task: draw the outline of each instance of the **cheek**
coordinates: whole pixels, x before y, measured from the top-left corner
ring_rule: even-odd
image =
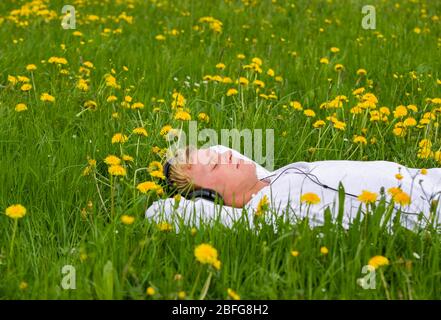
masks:
[[[199,186],[205,187],[207,183],[207,174],[201,170],[194,170],[192,173],[192,179],[195,184]]]

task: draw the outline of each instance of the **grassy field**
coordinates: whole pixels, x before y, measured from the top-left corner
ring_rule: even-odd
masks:
[[[306,221],[293,225],[280,223],[276,234],[271,227],[263,224],[257,232],[240,225],[228,230],[221,225],[182,228],[179,234],[145,219],[143,214],[152,201],[168,195],[159,189],[142,193],[137,186],[146,180],[164,185],[155,172],[168,145],[164,134],[179,127],[188,128],[188,119],[197,120],[199,128],[275,129],[275,168],[292,162],[341,159],[356,160],[390,160],[415,168],[441,167],[440,119],[441,115],[441,2],[428,0],[398,1],[369,1],[376,9],[376,29],[362,29],[364,1],[262,1],[74,0],[69,3],[75,7],[76,30],[61,27],[63,1],[0,0],[0,229],[0,299],[194,299],[316,299],[441,299],[441,235],[433,226],[413,233],[397,225],[388,231],[378,220],[388,209],[381,205],[363,219],[357,220],[347,231],[328,221],[323,227],[311,229]],[[388,264],[376,269],[376,289],[363,289],[359,284],[363,268],[374,255],[388,258]],[[217,249],[220,268],[198,262],[194,249],[205,242]],[[76,269],[76,289],[63,289],[66,264]],[[7,208],[18,203],[27,209],[23,218],[11,218]],[[117,156],[121,164],[110,166],[104,162],[109,155]]]

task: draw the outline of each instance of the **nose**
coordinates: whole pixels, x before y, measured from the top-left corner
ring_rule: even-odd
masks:
[[[228,152],[224,152],[223,155],[224,156],[223,159],[222,158],[224,164],[228,164],[232,162],[232,151],[226,151]]]

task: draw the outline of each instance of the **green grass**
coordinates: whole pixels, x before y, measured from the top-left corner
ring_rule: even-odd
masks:
[[[198,298],[211,269],[197,262],[192,251],[199,243],[211,243],[218,251],[223,266],[213,274],[205,299],[227,299],[227,288],[232,288],[244,299],[440,299],[440,234],[432,227],[413,233],[399,226],[386,231],[376,219],[359,219],[346,232],[337,224],[328,222],[323,227],[311,229],[306,221],[293,225],[280,221],[277,234],[270,226],[262,225],[257,233],[240,224],[229,230],[218,224],[211,227],[201,226],[193,236],[190,227],[182,226],[180,234],[159,231],[155,224],[143,218],[145,210],[158,196],[138,194],[135,184],[151,179],[145,170],[138,172],[134,185],[134,171],[162,158],[151,150],[156,146],[164,150],[168,145],[159,130],[168,124],[178,129],[181,125],[171,107],[173,90],[185,96],[193,120],[202,111],[210,116],[209,123],[199,122],[199,128],[275,129],[275,168],[292,162],[341,159],[356,160],[390,160],[415,168],[439,167],[441,163],[439,129],[441,106],[429,99],[441,98],[440,24],[441,3],[429,0],[384,2],[373,1],[377,15],[377,30],[361,29],[363,1],[291,1],[235,1],[75,1],[78,37],[60,27],[62,1],[46,2],[48,9],[54,11],[56,18],[46,19],[34,14],[13,19],[11,13],[27,1],[0,1],[0,139],[0,212],[16,202],[24,205],[28,212],[18,223],[11,256],[10,249],[15,222],[4,214],[0,214],[0,298],[5,299],[86,299],[105,298],[124,299],[176,298],[177,292],[185,291],[188,298]],[[387,121],[371,122],[368,110],[354,116],[349,110],[359,102],[351,91],[362,86],[378,98],[377,108],[386,106],[392,111]],[[115,180],[114,218],[111,213],[111,195],[105,157],[110,154],[135,156],[134,163],[127,163],[127,177]],[[399,120],[392,115],[395,106],[417,105],[418,112],[408,111],[418,122],[427,111],[435,117],[426,126],[407,128],[402,137],[392,131]],[[375,255],[386,256],[391,263],[378,271],[375,290],[364,290],[357,283],[363,266]],[[236,85],[201,81],[205,75],[243,76],[250,80],[249,88],[240,88],[239,95],[229,97],[224,94]],[[63,290],[61,270],[66,264],[76,267],[76,290]],[[139,139],[132,134],[124,145],[111,144],[111,137],[120,131],[129,136],[133,129],[143,125],[150,135]],[[26,93],[8,81],[8,75],[28,77],[33,88]],[[343,94],[350,100],[340,109],[319,109],[322,103],[333,99]],[[277,100],[258,97],[252,89],[255,76],[266,83],[260,93],[275,93]],[[127,94],[146,106],[138,111],[122,108],[120,103]],[[222,33],[217,33],[198,20],[210,15],[222,22]],[[241,68],[255,57],[261,58],[263,72],[259,75]],[[417,156],[422,138],[430,140],[432,155],[426,158]],[[312,120],[291,107],[291,100],[317,112]],[[121,89],[107,88],[103,77],[113,69]],[[338,119],[347,123],[344,131],[335,129],[326,118],[335,112]],[[97,161],[97,166],[89,176],[82,176],[88,157]],[[89,91],[83,92],[75,87],[80,75],[89,80]],[[47,62],[51,56],[65,57],[69,64],[59,67]],[[80,73],[79,68],[85,60],[94,64],[89,76]],[[134,225],[123,225],[119,218],[123,214],[136,216]],[[355,134],[367,137],[368,145],[355,144],[352,140]],[[40,101],[40,95],[46,91],[56,98],[54,103]],[[270,67],[284,79],[280,83],[265,73]],[[84,110],[83,103],[89,100],[97,102],[96,110]],[[132,23],[115,18],[123,12],[133,17]],[[26,103],[28,110],[20,113],[14,110],[17,103]],[[322,129],[313,128],[312,124],[320,118],[327,123]],[[145,290],[150,286],[156,288],[156,295],[148,297]],[[105,27],[122,32],[104,36]],[[388,208],[379,207],[374,216],[384,215]],[[344,64],[344,71],[336,72],[333,67],[338,63]],[[118,96],[118,102],[105,102],[109,95]],[[218,62],[225,62],[226,70],[215,69]],[[38,66],[32,73],[26,70],[28,63]],[[97,15],[101,21],[87,20],[89,14]],[[321,245],[329,249],[329,255],[320,254]],[[356,75],[359,68],[367,70],[367,76]],[[167,34],[172,28],[180,31],[178,36]],[[291,249],[300,251],[299,257],[290,256]],[[329,59],[328,65],[318,63],[323,56]],[[164,42],[154,39],[159,34],[166,35]],[[340,52],[331,54],[330,47],[338,47]],[[26,289],[19,289],[21,281],[29,284]],[[68,69],[69,75],[59,74],[60,69]],[[114,111],[119,113],[119,119],[111,118]],[[244,54],[247,58],[239,60],[237,54]]]

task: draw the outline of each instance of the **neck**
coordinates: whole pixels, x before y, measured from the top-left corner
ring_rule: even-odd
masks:
[[[245,188],[249,190],[244,192],[241,200],[237,199],[239,200],[234,199],[234,204],[233,206],[233,201],[229,201],[232,203],[228,204],[229,205],[235,207],[242,207],[250,201],[254,194],[255,194],[259,191],[264,187],[269,185],[269,182],[265,181],[258,180],[256,183],[249,188]]]

